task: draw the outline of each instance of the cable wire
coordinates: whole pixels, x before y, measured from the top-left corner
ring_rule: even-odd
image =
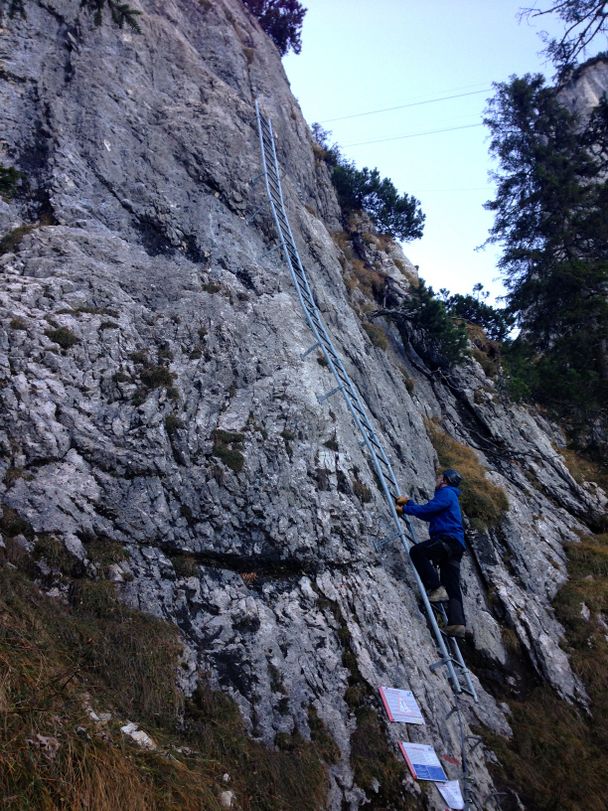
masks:
[[[483,122],[479,122],[477,123],[453,127],[403,135],[354,143],[345,145],[344,148],[380,143],[417,137],[466,129],[484,126]]]
[[[344,120],[371,115],[413,107],[425,105],[442,101],[476,95],[488,92],[493,88],[488,87],[483,89],[469,92],[412,102],[392,107],[379,109],[363,112],[350,114],[343,116],[321,120],[321,124],[331,123]]]

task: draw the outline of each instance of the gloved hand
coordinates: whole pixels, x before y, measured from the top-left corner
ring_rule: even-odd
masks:
[[[401,496],[397,496],[396,498],[395,496],[395,501],[396,505],[401,506],[405,505],[410,499],[408,498],[410,497]]]
[[[403,506],[399,505],[397,505],[396,508],[395,508],[398,515],[401,516],[403,515]]]

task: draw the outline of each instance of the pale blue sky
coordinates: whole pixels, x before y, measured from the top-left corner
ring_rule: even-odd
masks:
[[[541,71],[550,78],[553,68],[539,55],[542,45],[537,32],[551,25],[555,33],[562,30],[558,21],[545,18],[541,22],[518,22],[517,15],[522,3],[508,0],[302,0],[308,10],[302,30],[302,54],[287,56],[283,61],[294,92],[310,125],[317,120],[330,131],[346,156],[361,166],[376,167],[393,181],[399,190],[418,197],[427,216],[424,238],[404,245],[406,255],[420,267],[420,273],[436,290],[444,286],[454,292],[469,292],[478,280],[498,296],[502,289],[496,264],[499,250],[493,246],[476,252],[475,248],[485,241],[493,216],[481,207],[493,194],[493,186],[489,180],[488,131],[480,124],[492,82],[506,81],[510,75]],[[338,120],[330,119],[463,93],[473,95],[376,114]],[[363,142],[456,127],[468,128],[359,146]]]

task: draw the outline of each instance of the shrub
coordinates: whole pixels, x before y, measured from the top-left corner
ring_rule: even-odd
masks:
[[[228,467],[237,473],[243,470],[245,459],[240,450],[245,436],[241,433],[225,431],[221,429],[215,429],[213,436],[214,442],[211,455],[219,459]]]
[[[377,302],[381,302],[384,290],[385,282],[385,277],[380,273],[366,266],[364,262],[358,259],[352,259],[351,262],[352,273],[356,281],[356,286],[371,299]]]
[[[454,439],[445,432],[432,420],[426,420],[426,426],[432,444],[437,454],[440,468],[456,468],[464,478],[461,487],[461,507],[475,529],[486,529],[497,524],[508,510],[509,504],[504,490],[490,481],[476,455],[470,448]]]
[[[112,564],[116,564],[128,559],[128,553],[124,546],[120,543],[109,538],[101,536],[95,536],[84,539],[84,544],[88,558],[96,565],[106,568]]]
[[[165,429],[168,435],[172,435],[176,433],[179,429],[183,428],[183,424],[182,420],[178,418],[175,414],[170,414],[165,417]]]
[[[398,325],[406,325],[406,329],[402,331],[424,358],[434,365],[443,366],[456,364],[465,357],[467,349],[467,336],[463,325],[449,315],[445,306],[435,295],[432,287],[427,287],[424,280],[420,279],[418,286],[411,288],[409,297],[402,306],[404,314]],[[415,335],[416,331],[422,332],[422,340]]]
[[[496,377],[500,370],[500,344],[496,341],[489,339],[480,325],[466,322],[465,329],[468,337],[473,346],[472,353],[473,356],[481,366],[487,377],[492,378]]]
[[[15,509],[5,504],[2,504],[2,516],[0,519],[0,531],[9,537],[13,537],[22,534],[30,538],[33,533],[31,526],[25,519],[21,517]]]
[[[490,294],[483,291],[483,285],[478,283],[473,287],[474,295],[468,294],[450,294],[445,288],[439,291],[448,312],[452,317],[460,318],[469,324],[478,325],[490,341],[505,341],[514,327],[515,320],[513,316],[504,309],[495,308],[485,302]]]
[[[10,201],[16,193],[19,182],[24,176],[13,167],[9,167],[7,168],[0,164],[0,197],[6,201]]]
[[[79,343],[79,340],[72,331],[65,327],[60,327],[56,329],[46,330],[44,334],[51,340],[66,350]]]
[[[298,55],[301,50],[301,31],[303,20],[307,10],[296,0],[243,0],[244,5],[256,16],[262,28],[271,38],[283,56],[291,49]]]
[[[171,558],[175,572],[178,577],[188,578],[192,576],[196,576],[199,572],[199,564],[194,556],[185,554],[176,554],[171,556]]]
[[[352,211],[363,211],[369,216],[379,233],[402,240],[410,240],[422,237],[425,218],[420,206],[420,202],[413,196],[405,194],[400,195],[390,178],[381,178],[378,169],[357,169],[354,163],[345,159],[337,145],[330,146],[328,142],[330,133],[315,122],[312,127],[313,136],[319,148],[317,154],[322,157],[331,168],[332,180],[344,218],[347,221]]]
[[[340,157],[333,170],[332,178],[341,208],[346,216],[352,211],[361,210],[366,212],[380,233],[402,240],[410,240],[422,237],[425,216],[421,210],[419,201],[414,197],[406,194],[400,195],[390,179],[381,177],[377,169],[370,170],[366,166],[361,170],[357,169],[354,164]]]
[[[30,224],[17,227],[4,236],[2,240],[0,240],[0,255],[5,253],[14,252],[25,236],[33,230],[35,226]]]
[[[141,381],[148,389],[159,388],[165,388],[171,386],[175,378],[175,374],[170,371],[167,367],[160,365],[146,366],[141,372]]]

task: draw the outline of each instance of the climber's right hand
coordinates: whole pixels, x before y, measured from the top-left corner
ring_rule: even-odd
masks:
[[[395,497],[395,503],[396,505],[401,507],[406,504],[409,500],[409,497],[400,496],[396,496],[398,497]]]

